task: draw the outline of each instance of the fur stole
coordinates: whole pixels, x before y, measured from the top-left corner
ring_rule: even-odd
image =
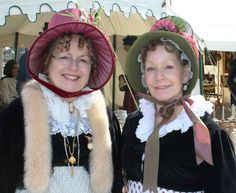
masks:
[[[33,193],[42,193],[46,191],[50,183],[50,177],[52,169],[51,167],[52,155],[51,138],[49,134],[49,129],[47,111],[47,105],[40,86],[36,81],[32,80],[25,85],[22,91],[22,98],[24,110],[25,128],[25,137],[26,135],[24,158],[25,156],[24,171],[24,182],[26,189]],[[96,193],[107,193],[111,191],[113,180],[112,152],[111,145],[111,141],[109,131],[109,124],[104,97],[100,91],[95,91],[100,93],[97,102],[91,106],[91,107],[87,112],[88,118],[91,126],[93,138],[93,144],[94,148],[90,154],[89,166],[90,168],[90,182],[92,191]]]

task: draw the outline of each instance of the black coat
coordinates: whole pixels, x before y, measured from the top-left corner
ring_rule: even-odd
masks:
[[[193,127],[189,128],[186,132],[182,133],[179,130],[170,132],[160,139],[160,157],[158,179],[158,185],[163,188],[184,192],[190,192],[204,190],[204,193],[236,193],[236,159],[233,145],[227,133],[223,130],[211,119],[210,115],[206,113],[201,119],[208,128],[211,136],[212,152],[214,167],[204,161],[199,165],[197,165],[194,147],[193,132]],[[127,180],[137,181],[138,182],[143,180],[143,174],[142,167],[143,163],[142,158],[145,148],[145,142],[141,143],[140,140],[136,136],[135,132],[139,122],[143,115],[140,111],[137,111],[129,116],[123,129],[122,138],[122,164],[125,170]]]
[[[24,110],[22,104],[22,99],[18,98],[12,102],[9,106],[2,111],[0,115],[0,193],[14,193],[17,188],[24,187],[23,183],[24,173],[24,158],[25,136],[25,131]],[[110,136],[112,144],[112,154],[113,168],[114,172],[113,174],[114,178],[112,192],[115,193],[120,193],[122,186],[121,168],[120,159],[120,130],[117,119],[111,111],[107,109],[107,113],[109,121],[110,127],[109,125]],[[51,136],[51,141],[53,153],[52,158],[52,166],[66,166],[65,162],[65,152],[60,150],[64,149],[63,139],[60,134],[56,134]],[[89,159],[90,151],[87,147],[88,141],[83,133],[79,136],[80,146],[80,150],[79,165],[85,167],[89,172]]]

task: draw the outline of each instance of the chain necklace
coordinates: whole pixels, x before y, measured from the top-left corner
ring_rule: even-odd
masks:
[[[71,173],[72,178],[74,174],[74,166],[77,160],[76,159],[74,155],[75,151],[75,147],[77,146],[78,143],[78,158],[79,156],[79,140],[78,136],[74,136],[73,138],[72,145],[72,149],[68,138],[67,136],[62,138],[64,139],[64,146],[66,157],[67,158],[66,161],[69,167],[70,167]],[[77,145],[76,143],[76,138],[77,139]]]

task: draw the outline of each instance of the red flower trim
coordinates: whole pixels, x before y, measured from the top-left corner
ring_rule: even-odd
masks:
[[[151,28],[150,31],[156,31],[161,30],[173,32],[177,32],[177,30],[175,24],[169,20],[163,19],[164,20],[160,20],[155,23]]]

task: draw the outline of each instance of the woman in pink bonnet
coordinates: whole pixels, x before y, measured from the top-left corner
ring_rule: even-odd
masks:
[[[114,69],[115,60],[113,51],[107,38],[95,25],[97,14],[92,10],[90,14],[78,9],[67,9],[54,14],[49,22],[48,28],[37,38],[28,52],[27,67],[32,79],[24,85],[20,97],[12,102],[8,107],[1,112],[0,119],[0,193],[7,193],[120,193],[122,185],[120,155],[119,157],[120,131],[117,119],[112,112],[106,107],[105,98],[100,90],[110,78]]]

